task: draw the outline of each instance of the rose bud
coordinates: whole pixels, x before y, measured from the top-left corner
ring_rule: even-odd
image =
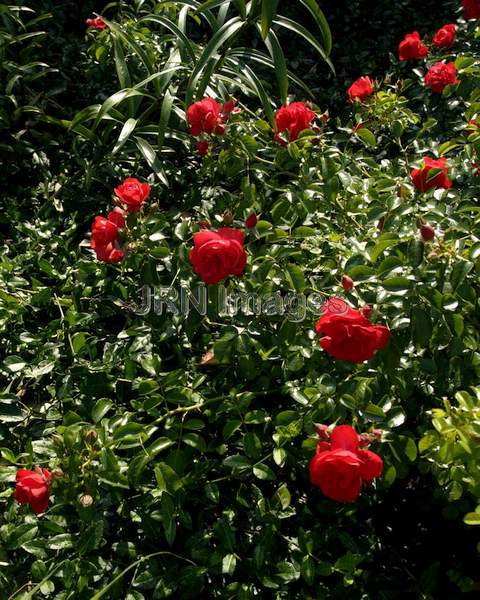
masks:
[[[227,209],[224,213],[223,216],[223,222],[228,225],[232,224],[234,219],[231,211]]]
[[[257,216],[255,212],[252,212],[247,218],[245,222],[245,226],[250,229],[254,228],[256,225],[258,221]]]
[[[421,237],[424,242],[429,242],[433,240],[435,236],[435,230],[430,224],[426,223],[425,223],[423,224],[422,224],[420,229]]]
[[[321,440],[328,440],[329,436],[328,425],[316,423],[315,426],[315,430],[318,436]]]
[[[368,433],[361,433],[359,436],[359,444],[360,448],[363,448],[369,445],[370,445],[371,441],[370,436]]]
[[[225,125],[222,123],[220,123],[216,126],[214,134],[215,133],[217,135],[223,135],[225,132]]]
[[[362,307],[361,312],[363,316],[367,319],[371,319],[370,318],[373,312],[373,309],[371,305],[367,304],[366,305]]]
[[[354,283],[352,279],[347,275],[343,275],[341,279],[341,284],[343,288],[345,291],[349,291],[353,289],[354,285]]]
[[[209,221],[205,220],[203,220],[198,222],[198,226],[202,229],[211,229],[211,225]]]
[[[200,156],[204,156],[208,153],[209,147],[209,145],[207,141],[198,141],[196,145],[197,152]]]
[[[380,440],[382,437],[383,431],[380,429],[373,429],[372,431],[372,435],[378,440]]]

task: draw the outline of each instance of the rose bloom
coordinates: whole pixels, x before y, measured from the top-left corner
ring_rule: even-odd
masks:
[[[295,141],[298,137],[301,131],[309,129],[312,121],[316,115],[304,102],[295,102],[288,105],[283,106],[275,113],[276,130],[280,133],[284,133],[288,131],[288,137],[289,141]]]
[[[464,18],[467,20],[480,18],[480,0],[462,0],[462,4],[464,12]]]
[[[126,208],[127,212],[138,212],[142,208],[143,204],[150,194],[151,189],[148,183],[141,183],[137,178],[127,178],[122,184],[114,189],[115,194]]]
[[[124,253],[119,244],[119,228],[125,226],[125,221],[122,210],[119,208],[110,212],[107,219],[100,216],[96,216],[92,228],[92,235],[90,245],[95,251],[98,260],[109,263],[113,263],[120,262],[124,257]]]
[[[189,255],[189,259],[195,271],[206,284],[216,284],[230,275],[241,276],[244,270],[247,258],[243,245],[245,234],[242,230],[231,228],[221,228],[216,232],[209,230],[203,230],[193,235],[194,246]]]
[[[18,470],[16,474],[16,479],[15,500],[21,504],[29,504],[34,512],[38,514],[43,512],[47,509],[50,491],[49,488],[52,477],[51,471],[45,469],[41,469],[37,468],[35,471],[23,469]]]
[[[203,133],[209,134],[216,133],[216,131],[223,123],[222,112],[222,107],[214,98],[206,97],[199,101],[194,103],[188,107],[186,116],[190,127],[190,131],[193,136],[197,136]]]
[[[457,29],[455,24],[446,24],[437,31],[434,36],[432,40],[433,44],[438,47],[447,49],[451,47],[455,41],[456,37],[456,29]]]
[[[344,301],[340,298],[332,298],[322,306],[322,317],[316,322],[315,330],[321,336],[320,345],[326,352],[335,358],[355,363],[360,363],[371,359],[377,350],[384,348],[388,342],[391,334],[387,327],[373,325],[360,311],[353,309]]]
[[[360,494],[362,483],[371,481],[383,473],[383,462],[380,456],[373,452],[359,448],[359,436],[350,425],[341,425],[334,428],[330,437],[330,442],[320,441],[317,446],[316,452],[309,464],[310,482],[318,486],[324,495],[333,500],[340,502],[353,502],[357,500]]]
[[[406,35],[399,45],[399,58],[401,61],[412,60],[416,60],[424,58],[428,55],[429,51],[427,47],[422,44],[419,33],[416,31]]]
[[[89,19],[85,20],[88,27],[93,27],[97,29],[97,30],[101,30],[106,29],[107,25],[104,20],[100,17],[96,17],[98,18]]]
[[[373,87],[373,83],[368,76],[363,76],[358,79],[352,84],[348,90],[349,102],[352,103],[356,100],[362,100],[369,96],[373,94],[374,89]]]
[[[429,86],[435,93],[441,94],[448,84],[455,85],[461,82],[456,78],[457,72],[455,65],[453,62],[448,63],[438,62],[429,69],[424,78],[425,85]]]
[[[411,178],[414,185],[419,191],[424,192],[430,189],[448,189],[452,187],[452,181],[448,178],[447,165],[447,159],[443,157],[437,160],[426,156],[423,160],[423,167],[411,170]],[[431,169],[440,170],[438,173],[429,176]]]

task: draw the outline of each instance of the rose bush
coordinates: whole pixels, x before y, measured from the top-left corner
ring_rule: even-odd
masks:
[[[0,591],[7,597],[94,598],[375,598],[400,593],[433,599],[477,591],[475,556],[478,534],[465,524],[478,524],[477,391],[479,371],[478,260],[478,181],[474,174],[480,136],[472,122],[478,117],[479,58],[473,42],[477,23],[458,20],[455,45],[435,48],[419,64],[393,62],[390,71],[343,82],[344,98],[335,115],[329,115],[294,78],[296,96],[282,99],[275,86],[285,90],[278,44],[285,18],[259,12],[248,17],[206,7],[159,3],[154,13],[146,3],[125,3],[116,15],[110,6],[103,33],[89,32],[86,71],[102,70],[118,77],[118,86],[69,120],[45,115],[47,125],[72,136],[69,160],[46,168],[46,182],[30,187],[22,215],[8,231],[0,268],[0,327],[2,342],[0,413]],[[244,62],[246,48],[221,44],[254,20],[280,66],[271,82]],[[455,64],[455,82],[433,95],[423,78],[436,65]],[[253,52],[263,70],[274,59]]]

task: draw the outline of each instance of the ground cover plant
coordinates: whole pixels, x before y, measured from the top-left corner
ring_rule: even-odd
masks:
[[[472,598],[478,596],[478,527],[480,520],[479,190],[480,110],[479,1],[448,2],[439,27],[400,31],[388,63],[379,57],[349,79],[335,80],[334,104],[326,107],[303,66],[312,60],[328,81],[336,69],[327,4],[304,0],[289,4],[265,1],[133,1],[88,6],[83,39],[65,46],[60,8],[48,3],[0,6],[1,38],[0,154],[5,176],[1,213],[0,310],[0,597],[13,599],[286,598]],[[299,38],[305,58],[293,65],[290,45]]]

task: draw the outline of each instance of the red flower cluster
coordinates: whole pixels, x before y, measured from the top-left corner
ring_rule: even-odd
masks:
[[[411,170],[411,178],[414,185],[419,191],[424,192],[430,189],[448,189],[452,187],[452,181],[448,178],[447,163],[447,159],[443,157],[437,160],[426,156],[423,160],[423,167]]]
[[[373,325],[363,313],[350,307],[342,298],[333,297],[322,306],[322,317],[316,322],[315,330],[321,336],[320,345],[326,352],[335,358],[355,363],[360,363],[371,359],[377,350],[384,348],[388,342],[391,334],[387,327]]]
[[[109,263],[116,263],[122,261],[124,257],[124,252],[120,245],[121,230],[125,227],[126,223],[125,218],[125,212],[121,207],[116,207],[108,214],[107,218],[100,216],[96,216],[92,228],[91,246],[95,251],[98,260]],[[123,183],[114,190],[121,204],[123,204],[127,212],[135,213],[141,210],[146,199],[149,197],[151,189],[147,183],[142,183],[135,178],[127,178]]]
[[[214,99],[210,97],[206,97],[201,100],[194,103],[188,107],[186,115],[192,136],[198,136],[203,133],[208,134],[212,134],[223,135],[225,128],[225,124],[232,112],[235,112],[235,100],[230,100],[223,104],[223,106]]]
[[[455,85],[461,82],[457,78],[457,71],[454,63],[452,62],[448,63],[438,62],[429,69],[424,78],[425,85],[431,88],[433,92],[441,94],[447,85]]]
[[[359,448],[360,437],[350,425],[341,425],[334,428],[331,434],[329,442],[323,440],[318,443],[316,453],[309,463],[310,480],[312,484],[317,485],[325,496],[339,502],[353,502],[357,500],[360,494],[362,483],[371,481],[383,473],[383,462],[380,456],[373,452]],[[368,440],[362,438],[362,445],[368,444]],[[326,430],[322,438],[327,436]]]
[[[96,18],[86,20],[86,23],[88,27],[93,27],[98,30],[102,30],[106,28],[108,26],[107,25],[104,20],[100,17],[96,17]]]
[[[240,276],[243,272],[246,264],[247,256],[243,245],[245,233],[239,229],[229,228],[221,228],[216,232],[209,230],[203,230],[193,235],[194,246],[189,255],[189,259],[195,271],[206,284],[216,284],[230,275]]]
[[[456,38],[456,30],[457,28],[455,24],[446,24],[436,32],[431,42],[437,47],[446,49],[450,48],[453,44]]]
[[[96,216],[92,228],[91,246],[95,251],[98,260],[109,263],[113,263],[120,262],[124,257],[124,253],[119,243],[120,237],[120,231],[125,225],[125,220],[123,210],[118,207],[109,213],[107,218],[100,216]]]
[[[310,128],[311,122],[315,117],[315,113],[303,102],[294,102],[290,104],[282,106],[275,114],[276,131],[275,140],[282,144],[285,141],[278,134],[288,133],[288,142],[295,141],[301,132]]]
[[[467,20],[480,18],[480,0],[462,0],[462,4],[464,12],[464,18]]]
[[[16,476],[15,500],[21,504],[29,504],[34,512],[38,514],[43,512],[47,509],[50,490],[50,485],[52,478],[52,474],[49,470],[37,468],[34,470],[21,469],[17,471]]]
[[[150,186],[146,183],[142,183],[135,178],[127,178],[123,183],[114,190],[115,194],[126,208],[127,212],[136,212],[140,211],[145,201],[149,197],[151,190]]]
[[[369,96],[373,94],[374,90],[372,80],[367,76],[363,76],[356,80],[349,88],[347,92],[349,97],[349,102],[352,103],[358,100],[363,100]]]
[[[399,58],[401,61],[412,60],[418,60],[426,57],[429,52],[428,47],[421,42],[420,34],[416,31],[406,35],[399,45]]]

